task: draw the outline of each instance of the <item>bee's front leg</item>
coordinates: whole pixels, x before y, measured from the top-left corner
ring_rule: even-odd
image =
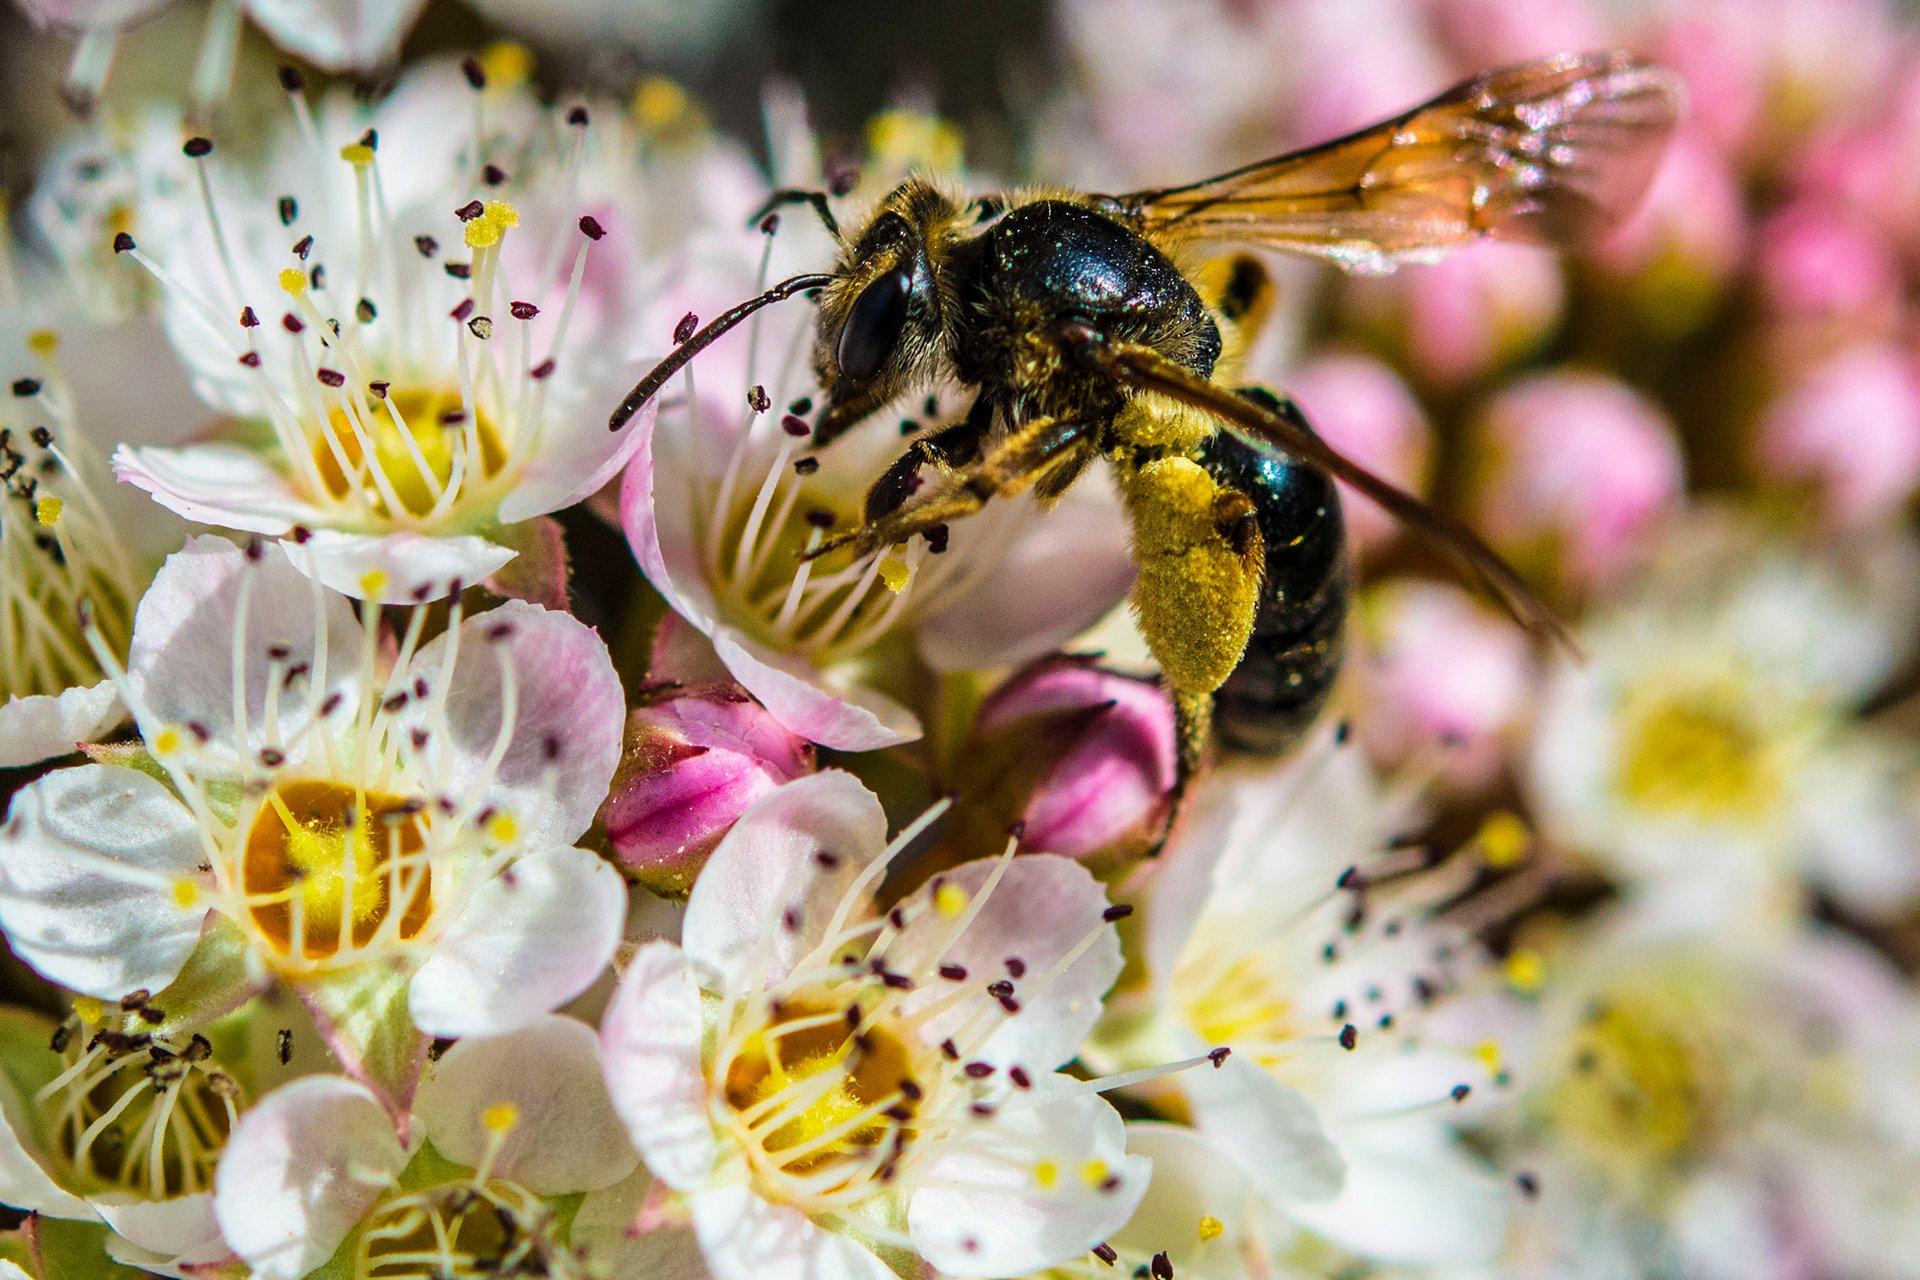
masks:
[[[990,498],[1012,496],[1046,480],[1058,467],[1083,465],[1094,436],[1089,422],[1047,417],[1025,424],[974,462],[951,470],[940,482],[898,502],[894,508],[820,544],[803,557],[810,559],[844,547],[861,556],[976,513]],[[888,474],[904,467],[905,457]]]

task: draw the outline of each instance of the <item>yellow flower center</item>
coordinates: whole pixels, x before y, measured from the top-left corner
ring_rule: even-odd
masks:
[[[1204,941],[1207,931],[1203,925],[1176,965],[1172,982],[1177,1004],[1185,1013],[1187,1024],[1202,1040],[1211,1045],[1229,1045],[1269,1067],[1283,1055],[1283,1047],[1301,1035],[1296,1006],[1288,997],[1298,984],[1280,962],[1278,949],[1257,947],[1238,950]]]
[[[1629,708],[1616,767],[1619,791],[1637,807],[1665,814],[1707,820],[1765,821],[1779,798],[1784,778],[1776,743],[1748,710],[1723,691],[1703,689]]]
[[[314,465],[328,496],[339,502],[360,491],[380,516],[424,518],[452,506],[459,494],[445,498],[448,488],[469,489],[498,475],[508,460],[508,451],[490,414],[475,406],[470,420],[457,389],[392,389],[383,397],[358,402],[354,413],[341,405],[331,412],[328,429],[312,443]],[[365,445],[372,442],[371,464]]]
[[[402,941],[419,935],[431,913],[430,875],[424,857],[426,815],[396,798],[372,795],[326,780],[281,783],[268,794],[247,836],[241,881],[252,924],[274,952],[299,967],[340,957],[343,952],[368,946],[385,929]]]
[[[837,1162],[866,1161],[877,1144],[915,1113],[919,1097],[903,1095],[902,1084],[915,1079],[907,1040],[883,1022],[851,1031],[844,1003],[828,998],[784,1003],[773,1023],[748,1038],[734,1055],[725,1072],[725,1099],[734,1112],[734,1124],[752,1161],[791,1175],[815,1172]],[[906,1094],[919,1094],[908,1082]]]

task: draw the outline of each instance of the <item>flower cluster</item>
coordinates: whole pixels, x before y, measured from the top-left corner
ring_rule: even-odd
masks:
[[[0,937],[0,1276],[313,1280],[1146,1280],[1920,1278],[1920,751],[1910,714],[1920,593],[1920,367],[1913,348],[1920,263],[1920,27],[1870,0],[1664,0],[1056,1],[1053,38],[1068,74],[1019,130],[1033,172],[970,171],[960,130],[916,105],[880,111],[857,146],[824,143],[791,85],[764,88],[764,139],[729,137],[677,80],[621,77],[620,38],[712,47],[742,10],[475,1],[471,55],[400,56],[421,5],[215,0],[183,41],[165,4],[26,1],[28,59],[63,58],[69,119],[34,142],[27,195],[0,234]],[[841,536],[954,475],[1018,426],[949,369],[832,434],[818,425],[849,384],[802,273],[830,271],[882,199],[911,173],[974,192],[1067,180],[1114,192],[1189,180],[1386,117],[1473,71],[1558,50],[1644,48],[1684,77],[1693,103],[1641,213],[1577,257],[1489,243],[1384,276],[1283,275],[1279,315],[1233,314],[1237,380],[1283,391],[1332,445],[1471,523],[1568,622],[1578,657],[1540,648],[1354,492],[1306,548],[1337,574],[1311,601],[1269,582],[1261,625],[1306,606],[1332,690],[1283,755],[1198,740],[1194,699],[1162,682],[1127,600],[1144,557],[1287,549],[1217,502],[1171,553],[1146,525],[1136,472],[1213,474],[1214,446],[1111,441],[890,546]],[[667,376],[636,414],[609,416],[633,382],[717,317],[795,276]],[[1276,670],[1275,706],[1314,694],[1306,666]],[[464,11],[434,8],[421,37],[439,48]],[[192,74],[144,73],[176,44]],[[547,42],[484,41],[487,21]]]

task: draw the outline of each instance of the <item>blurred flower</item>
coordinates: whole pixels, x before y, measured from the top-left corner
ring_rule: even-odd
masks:
[[[1542,705],[1529,761],[1532,792],[1544,827],[1643,891],[1707,897],[1731,918],[1794,901],[1800,875],[1857,911],[1879,916],[1898,910],[1920,886],[1913,841],[1920,837],[1920,765],[1909,743],[1857,724],[1854,710],[1910,648],[1916,568],[1913,547],[1896,537],[1850,564],[1791,548],[1748,521],[1700,516],[1677,525],[1648,555],[1649,568],[1624,599],[1589,619],[1579,634],[1589,661],[1556,671]]]
[[[885,1280],[916,1256],[947,1275],[1012,1276],[1070,1261],[1121,1229],[1147,1188],[1147,1161],[1126,1153],[1121,1118],[1089,1084],[1054,1073],[1077,1052],[1121,963],[1103,891],[1080,866],[1043,854],[966,863],[880,914],[869,896],[891,860],[934,815],[888,841],[880,803],[848,775],[830,770],[786,784],[752,806],[717,848],[690,896],[681,945],[649,943],[636,954],[602,1023],[602,1057],[615,1107],[654,1175],[683,1197],[710,1269],[724,1280],[830,1275]]]
[[[1715,144],[1683,123],[1671,143],[1640,208],[1594,246],[1592,256],[1601,269],[1617,277],[1629,277],[1638,303],[1632,319],[1650,335],[1660,337],[1686,333],[1711,313],[1732,278],[1747,265],[1750,216],[1735,166]]]
[[[1811,369],[1767,408],[1757,426],[1754,450],[1765,482],[1812,486],[1826,527],[1843,531],[1865,528],[1899,516],[1920,483],[1920,362],[1896,347],[1869,343],[1849,347]]]
[[[1497,780],[1514,730],[1528,704],[1533,672],[1526,636],[1506,616],[1486,608],[1456,587],[1401,579],[1378,589],[1365,600],[1363,625],[1366,642],[1355,665],[1361,682],[1356,727],[1369,752],[1386,764],[1433,771],[1460,787],[1483,787]]]
[[[1873,1093],[1896,1027],[1911,1019],[1912,995],[1885,962],[1841,936],[1814,928],[1776,937],[1638,909],[1592,919],[1549,952],[1537,1008],[1515,1003],[1505,1038],[1523,1092],[1515,1109],[1489,1115],[1490,1131],[1532,1195],[1507,1259],[1508,1273],[1523,1277],[1676,1274],[1712,1280],[1794,1280],[1823,1275],[1913,1276],[1917,1258],[1879,1230],[1881,1181],[1912,1178],[1916,1166],[1891,1143]]]
[[[588,266],[613,250],[630,255],[630,231],[602,251],[593,247],[609,234],[581,190],[604,183],[565,175],[607,166],[635,181],[630,159],[604,153],[585,107],[543,111],[502,54],[494,65],[423,66],[374,108],[330,96],[313,112],[293,81],[291,121],[279,127],[260,165],[223,162],[203,138],[186,144],[187,198],[140,208],[141,239],[123,235],[115,246],[155,277],[164,292],[169,333],[205,399],[232,419],[230,442],[120,449],[117,473],[183,516],[219,526],[306,541],[298,565],[352,596],[377,577],[383,603],[417,602],[496,574],[537,532],[525,523],[592,494],[622,466],[638,435],[607,432],[603,412],[625,382],[631,298]],[[443,125],[450,112],[476,119],[476,136],[449,140]],[[552,582],[514,592],[553,600]],[[469,256],[441,261],[442,246],[465,245]]]
[[[1369,356],[1331,352],[1313,356],[1285,375],[1285,387],[1319,435],[1345,455],[1416,495],[1425,489],[1431,465],[1432,429],[1419,403],[1391,367]],[[1352,542],[1362,549],[1377,548],[1398,535],[1399,523],[1370,501],[1341,484],[1342,510]]]
[[[1232,1051],[1217,1070],[1185,1073],[1171,1080],[1200,1133],[1247,1176],[1268,1210],[1300,1231],[1375,1262],[1469,1263],[1492,1257],[1504,1229],[1506,1191],[1454,1145],[1444,1112],[1498,1070],[1498,1057],[1421,1039],[1418,1028],[1427,1010],[1475,960],[1471,941],[1439,915],[1439,906],[1463,889],[1475,870],[1472,857],[1432,861],[1421,848],[1389,849],[1415,817],[1407,796],[1380,792],[1359,752],[1322,735],[1284,769],[1219,769],[1200,784],[1149,887],[1140,946],[1144,982],[1116,996],[1088,1060],[1121,1067],[1221,1048]]]
[[[114,1006],[82,996],[74,1001],[74,1014],[61,1023],[14,1007],[0,1017],[0,1093],[5,1103],[0,1138],[10,1157],[0,1163],[0,1200],[47,1217],[108,1223],[110,1254],[137,1266],[180,1274],[177,1268],[216,1263],[231,1258],[213,1217],[213,1172],[233,1126],[255,1095],[298,1072],[274,1048],[284,1016],[255,1009],[200,1029],[177,1018],[142,992]]]
[[[628,1176],[638,1161],[609,1106],[590,1027],[550,1014],[506,1035],[463,1040],[444,1054],[419,1087],[416,1117],[427,1146],[405,1147],[380,1102],[359,1083],[333,1076],[313,1076],[276,1089],[239,1120],[220,1160],[213,1205],[221,1231],[257,1280],[301,1280],[344,1249],[342,1275],[358,1280],[397,1274],[588,1274],[598,1241],[569,1240],[570,1197],[605,1193]]]
[[[251,18],[283,49],[327,70],[370,72],[393,60],[426,0],[393,0],[378,4],[345,3],[341,0],[213,0],[191,82],[191,100],[201,110],[218,103],[226,94],[239,41],[242,13]],[[15,0],[36,25],[77,32],[79,40],[65,86],[69,104],[84,114],[89,111],[105,86],[120,32],[166,6],[171,0]]]
[[[603,645],[574,618],[517,602],[461,622],[422,646],[426,609],[413,611],[394,649],[372,610],[357,621],[349,604],[298,573],[277,548],[241,549],[202,537],[169,559],[140,603],[126,672],[96,643],[140,729],[140,747],[96,749],[97,763],[55,771],[15,793],[5,834],[0,920],[16,953],[52,980],[99,999],[168,986],[210,930],[224,940],[207,956],[239,993],[282,980],[306,1001],[347,1067],[390,1092],[411,1086],[413,1026],[440,1035],[506,1031],[579,994],[604,968],[618,939],[624,894],[613,870],[570,843],[587,829],[617,762],[623,699]]]
[[[1537,248],[1488,242],[1476,244],[1432,264],[1412,266],[1388,276],[1347,280],[1342,304],[1362,330],[1376,335],[1422,380],[1440,389],[1454,389],[1495,372],[1538,348],[1561,317],[1565,290],[1558,261]]]
[[[1503,389],[1482,413],[1477,442],[1484,469],[1474,498],[1474,524],[1506,555],[1581,589],[1604,582],[1629,561],[1649,529],[1679,508],[1683,492],[1682,458],[1673,430],[1659,409],[1624,384],[1600,375],[1558,371],[1525,378]]]
[[[652,60],[664,57],[696,58],[712,54],[723,41],[760,15],[763,0],[703,0],[696,4],[680,4],[665,0],[467,0],[484,18],[520,35],[577,49],[605,49],[609,44],[647,53]]]
[[[968,744],[955,761],[954,789],[960,794],[952,826],[954,843],[975,848],[1017,823],[1022,847],[1105,864],[1123,863],[1159,845],[1171,816],[1176,775],[1176,736],[1172,702],[1156,682],[1103,670],[1093,656],[1057,655],[1029,665],[1003,682],[976,712]]]
[[[709,855],[742,812],[775,787],[814,770],[813,746],[787,730],[737,685],[660,689],[628,717],[625,753],[600,816],[615,855],[629,874],[653,892],[683,898]]]
[[[1805,322],[1822,322],[1857,340],[1887,333],[1897,317],[1903,288],[1898,260],[1870,227],[1827,202],[1806,200],[1777,212],[1759,227],[1755,269],[1762,300],[1778,317]]]

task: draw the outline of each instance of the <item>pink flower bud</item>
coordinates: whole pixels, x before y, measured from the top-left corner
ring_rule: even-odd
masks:
[[[1687,329],[1705,315],[1725,284],[1743,265],[1748,233],[1745,201],[1736,172],[1720,146],[1699,130],[1683,130],[1672,143],[1639,210],[1594,247],[1593,259],[1613,277],[1634,278],[1641,305],[1637,321],[1670,333]]]
[[[1775,312],[1789,317],[1832,321],[1854,335],[1863,327],[1878,333],[1889,332],[1897,320],[1903,286],[1900,268],[1893,253],[1864,221],[1818,199],[1805,199],[1774,215],[1761,227],[1757,249],[1758,288],[1766,305]]]
[[[1533,0],[1425,0],[1429,24],[1460,67],[1487,68],[1506,66],[1562,52],[1609,47],[1612,41],[1589,0],[1555,0],[1554,4]]]
[[[1456,588],[1436,583],[1403,581],[1374,594],[1364,610],[1366,644],[1357,667],[1364,710],[1355,721],[1361,740],[1381,762],[1394,766],[1416,758],[1437,768],[1442,777],[1463,788],[1484,787],[1497,779],[1505,740],[1526,705],[1532,667],[1526,637],[1507,617],[1479,604]]]
[[[1594,374],[1554,371],[1517,382],[1491,402],[1478,428],[1484,468],[1475,504],[1477,525],[1495,545],[1524,564],[1552,570],[1564,583],[1585,587],[1600,583],[1629,560],[1637,539],[1656,518],[1676,507],[1683,490],[1683,462],[1672,427],[1656,407],[1622,383]]]
[[[1403,351],[1406,359],[1420,379],[1439,388],[1455,388],[1476,380],[1536,348],[1560,316],[1565,292],[1560,265],[1554,256],[1526,246],[1482,242],[1451,254],[1436,264],[1407,266],[1388,277],[1355,279],[1347,284],[1353,310],[1360,323]]]
[[[1318,433],[1338,450],[1394,483],[1416,494],[1425,488],[1432,454],[1432,430],[1418,402],[1391,368],[1372,357],[1334,353],[1314,357],[1287,375],[1286,388]],[[1343,508],[1352,541],[1361,548],[1379,547],[1396,534],[1398,524],[1380,508],[1341,485]]]
[[[1898,349],[1877,344],[1864,344],[1848,348],[1819,365],[1768,408],[1758,425],[1755,451],[1757,464],[1775,481],[1813,484],[1818,491],[1823,519],[1834,528],[1856,528],[1896,515],[1920,482],[1920,366]]]
[[[1102,670],[1090,656],[1056,656],[1040,660],[1016,673],[981,705],[974,724],[973,745],[960,769],[962,802],[979,814],[1023,822],[1022,843],[1026,848],[1080,858],[1123,857],[1143,853],[1163,836],[1177,767],[1174,719],[1170,700],[1154,682]]]
[[[750,804],[779,785],[814,770],[813,747],[783,727],[737,685],[671,690],[630,713],[623,760],[599,815],[617,859],[638,882],[657,893],[683,896],[720,839]]]

